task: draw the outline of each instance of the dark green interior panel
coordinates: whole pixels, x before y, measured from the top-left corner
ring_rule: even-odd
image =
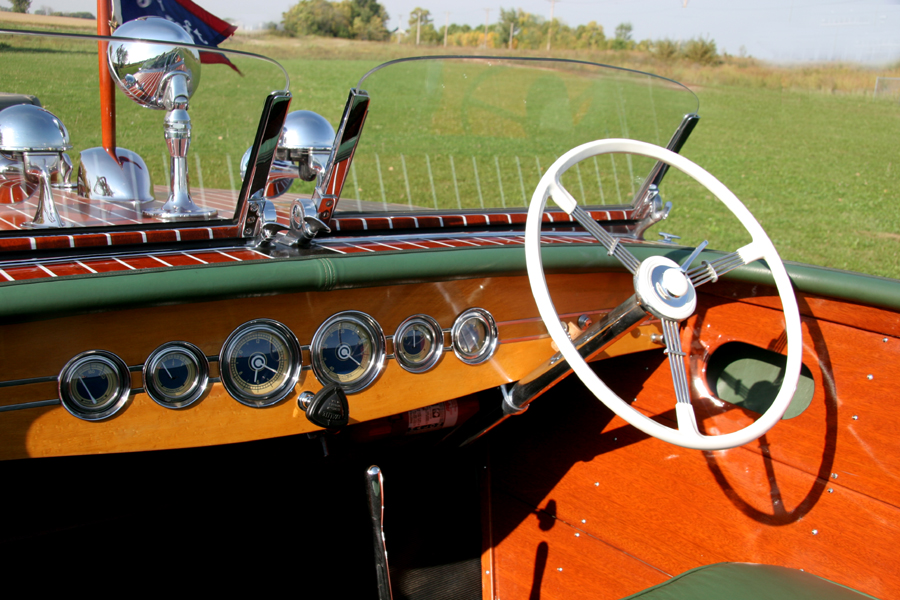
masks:
[[[713,354],[708,363],[706,377],[710,389],[722,400],[760,414],[764,413],[773,403],[782,383],[784,369],[786,362],[786,356],[763,348],[740,342],[731,342],[723,345]],[[801,365],[801,371],[794,396],[782,419],[790,419],[803,413],[809,405],[814,395],[815,387],[810,370],[805,365]]]

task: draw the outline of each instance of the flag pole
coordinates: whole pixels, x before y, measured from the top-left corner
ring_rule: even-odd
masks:
[[[102,146],[113,159],[117,161],[116,150],[116,116],[115,87],[110,74],[107,58],[107,51],[108,41],[99,41],[98,46],[100,99],[102,134]],[[97,34],[103,36],[111,35],[110,27],[111,13],[110,6],[112,0],[97,0]]]

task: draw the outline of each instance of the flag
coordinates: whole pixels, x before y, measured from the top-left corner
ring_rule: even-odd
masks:
[[[191,34],[196,44],[215,47],[234,33],[237,28],[207,11],[189,0],[113,0],[116,18],[121,24],[144,16],[158,16],[178,24]],[[226,64],[239,73],[239,69],[223,54],[215,52],[200,51],[201,63],[207,64],[211,63]]]

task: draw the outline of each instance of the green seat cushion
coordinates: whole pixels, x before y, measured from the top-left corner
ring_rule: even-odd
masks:
[[[623,600],[827,600],[860,600],[874,597],[805,572],[778,566],[743,563],[719,563],[690,570],[665,582],[632,595]]]

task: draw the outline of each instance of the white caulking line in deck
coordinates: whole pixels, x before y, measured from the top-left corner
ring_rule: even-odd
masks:
[[[29,238],[30,246],[32,250],[36,250],[37,249],[36,244],[36,238],[31,237]]]
[[[351,247],[364,250],[370,252],[375,252],[375,251],[369,248],[365,248],[365,247],[352,244],[345,244]]]
[[[462,218],[464,227],[465,226],[467,226],[467,220],[465,216],[466,215],[460,215]]]
[[[74,248],[75,247],[74,242],[74,236],[70,235],[67,236],[69,240],[70,248]]]
[[[148,253],[147,257],[157,261],[161,263],[165,266],[168,267],[172,267],[172,265],[154,255],[149,255]]]
[[[146,232],[142,231],[141,230],[140,234],[142,238],[142,242],[145,243],[147,243],[147,237]]]
[[[553,217],[553,213],[551,212],[546,212],[545,214],[547,215],[550,222],[555,222]]]
[[[334,222],[335,228],[336,231],[339,232],[341,231],[340,226],[340,220],[335,219],[333,222]]]
[[[412,242],[407,241],[406,243],[417,248],[426,249],[428,249],[427,246],[420,245]]]
[[[75,263],[90,272],[95,274],[98,272],[80,261],[75,261]]]
[[[396,250],[399,251],[403,249],[393,246],[380,242],[376,242],[377,245],[380,245],[389,248],[393,250]]]
[[[322,246],[326,249],[340,254],[345,254],[347,253],[343,251],[329,246]]]
[[[366,219],[361,219],[361,220],[363,227],[364,230],[367,230],[367,223]]]
[[[509,214],[504,215],[507,217],[508,223],[509,224],[511,225],[512,223],[511,215]]]
[[[39,264],[37,264],[38,268],[45,272],[52,277],[56,277],[58,276],[43,265]]]
[[[20,228],[10,221],[7,220],[3,218],[0,218],[0,222],[1,221],[9,226],[15,230],[19,229]]]
[[[115,257],[112,257],[115,261],[125,266],[129,269],[132,270],[136,270],[136,268]]]
[[[180,242],[181,241],[180,230],[176,230],[178,229],[174,230],[176,237],[176,241]]]
[[[264,253],[263,253],[251,248],[248,248],[244,250],[248,250],[265,258],[270,258],[270,256]]]
[[[414,228],[418,229],[419,227],[418,219],[415,217],[410,217],[413,219],[414,223]]]
[[[2,269],[0,269],[0,275],[1,275],[7,279],[7,281],[16,281]]]
[[[221,251],[217,251],[218,253],[228,258],[237,262],[243,262],[242,259],[236,257]]]
[[[205,261],[195,256],[182,252],[182,254],[203,264],[209,264]]]
[[[492,240],[489,240],[484,238],[476,237],[477,238],[472,238],[487,243],[499,245],[505,245],[501,242],[496,241]]]
[[[438,219],[439,219],[440,227],[443,228],[444,226],[443,218],[439,216]]]
[[[449,247],[455,247],[451,244],[447,243],[437,240],[428,240],[430,241],[433,243],[434,243]]]
[[[393,230],[393,217],[388,216],[389,229]]]
[[[105,235],[107,240],[107,245],[112,245],[112,241],[111,236],[109,233],[107,233],[103,235]]]
[[[206,228],[209,234],[209,238],[210,240],[214,239],[213,232],[214,231],[210,228]]]
[[[467,244],[474,246],[479,246],[479,244],[470,241],[464,240],[462,240],[458,238],[454,238],[450,240],[452,241],[459,242]]]

